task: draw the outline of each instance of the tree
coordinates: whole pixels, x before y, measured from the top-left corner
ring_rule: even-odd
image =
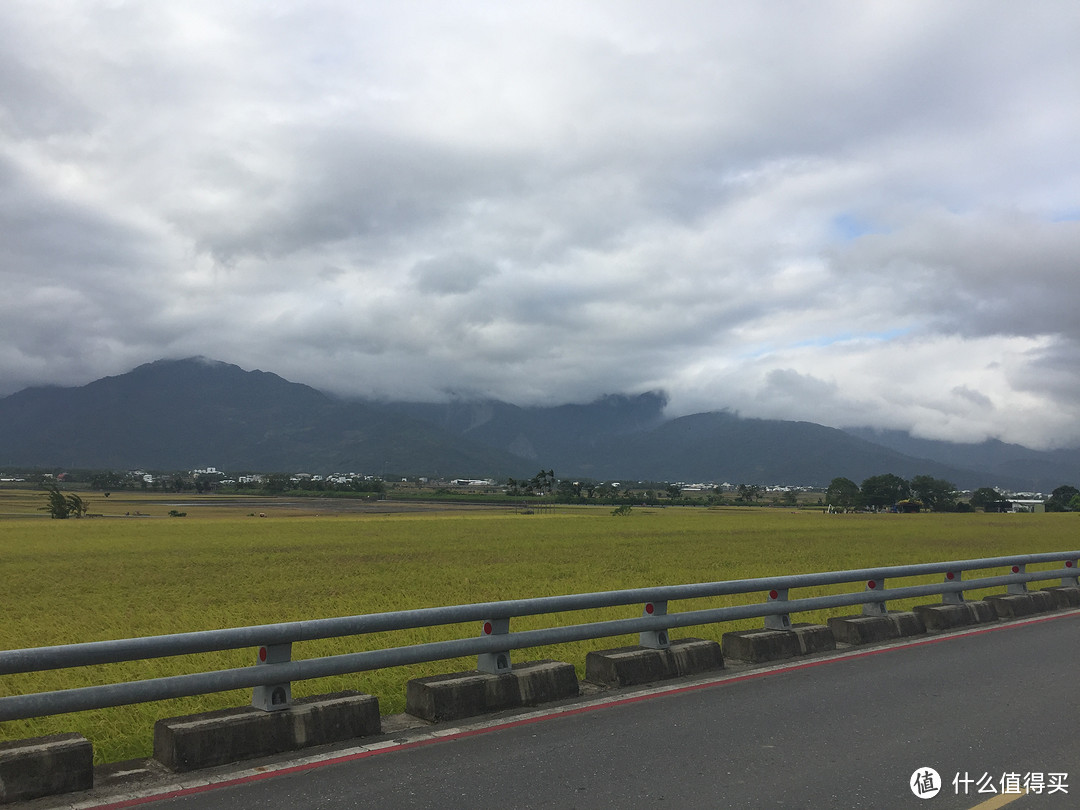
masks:
[[[54,483],[44,496],[47,500],[47,504],[39,509],[49,512],[52,519],[66,519],[70,517],[81,518],[87,514],[89,504],[79,496],[73,493],[64,495]]]
[[[554,490],[556,478],[553,470],[546,470],[541,469],[531,479],[516,481],[512,478],[508,479],[508,494],[515,495],[521,494],[526,495],[538,494],[543,495]]]
[[[542,485],[541,494],[545,489],[549,494],[553,492],[556,484],[556,477],[552,468],[545,472],[542,469],[539,474],[542,478]]]
[[[956,496],[955,486],[947,480],[934,478],[928,475],[918,475],[911,480],[910,487],[913,494],[927,509],[937,512],[950,511],[955,508]]]
[[[761,485],[753,485],[739,484],[737,488],[738,499],[746,503],[750,503],[757,500],[761,494]]]
[[[832,480],[825,494],[826,502],[830,505],[837,507],[848,508],[855,506],[858,500],[860,493],[859,485],[845,477],[837,477]]]
[[[911,495],[910,486],[906,480],[893,474],[885,474],[870,477],[864,480],[860,489],[860,499],[864,505],[871,506],[877,508],[891,506]]]
[[[578,482],[564,479],[559,481],[555,494],[555,500],[561,503],[569,503],[580,500],[582,496],[582,485]]]
[[[116,473],[109,471],[93,473],[89,480],[89,485],[91,489],[98,490],[103,490],[123,487],[124,483],[123,479]]]
[[[1080,494],[1080,490],[1073,486],[1069,485],[1063,485],[1054,489],[1046,503],[1046,507],[1047,511],[1069,511],[1071,501],[1076,495]]]
[[[970,499],[970,503],[972,507],[993,511],[996,506],[1003,500],[1003,496],[996,489],[989,487],[980,487],[974,491]]]
[[[264,490],[270,494],[280,494],[286,491],[290,485],[290,481],[289,476],[282,474],[271,474],[264,477]]]
[[[47,504],[39,509],[43,511],[49,511],[51,519],[65,519],[69,517],[69,510],[67,502],[64,496],[54,484],[45,494],[47,500]]]
[[[89,506],[88,502],[84,501],[81,497],[73,493],[66,496],[69,508],[69,513],[77,518],[82,518],[87,514]]]

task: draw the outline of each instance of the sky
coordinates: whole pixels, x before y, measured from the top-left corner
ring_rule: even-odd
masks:
[[[583,0],[531,2],[187,0],[183,3],[10,0],[0,4],[0,396],[34,385],[80,385],[158,359],[202,355],[341,394],[397,399],[496,398],[523,405],[587,402],[609,393],[667,392],[669,415],[728,409],[747,416],[910,431],[919,437],[971,442],[994,438],[1040,448],[1080,446],[1080,7],[1074,0],[912,0],[793,2]]]

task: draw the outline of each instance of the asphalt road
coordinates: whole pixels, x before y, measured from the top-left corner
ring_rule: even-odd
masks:
[[[1080,612],[998,626],[963,635],[922,639],[917,643],[858,652],[769,671],[751,670],[725,678],[598,705],[582,704],[539,718],[361,754],[333,764],[308,765],[280,775],[248,775],[240,783],[152,802],[152,810],[193,810],[205,808],[630,808],[963,808],[1031,810],[1080,806],[1080,736],[1077,732],[1076,694],[1080,644]],[[1043,774],[1044,791],[1025,795],[1001,794],[1003,777]],[[938,796],[920,800],[910,786],[914,775],[935,768],[944,783]],[[1051,781],[1068,785],[1051,795]]]

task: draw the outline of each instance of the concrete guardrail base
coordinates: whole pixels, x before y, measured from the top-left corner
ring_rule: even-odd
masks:
[[[984,598],[990,604],[999,619],[1016,619],[1052,610],[1054,606],[1053,596],[1045,591],[1036,591],[1021,594],[999,595],[992,595]]]
[[[857,645],[880,642],[897,638],[919,635],[925,633],[926,629],[921,619],[914,612],[897,612],[879,616],[853,616],[828,618],[828,625],[834,636],[836,642]]]
[[[824,625],[796,624],[785,630],[762,629],[724,633],[722,637],[723,651],[725,658],[754,663],[762,663],[836,649],[836,640],[830,628]]]
[[[252,707],[229,709],[156,721],[154,729],[154,758],[173,771],[187,771],[381,733],[381,723],[377,697],[348,691],[296,700],[286,709],[268,712]]]
[[[1080,587],[1064,586],[1066,587],[1056,587],[1046,588],[1045,592],[1050,593],[1055,609],[1064,609],[1080,607]]]
[[[988,601],[972,601],[960,603],[933,605],[919,605],[914,607],[913,611],[925,625],[927,632],[941,632],[969,625],[997,621],[997,615]]]
[[[668,648],[660,649],[648,648],[635,645],[588,653],[586,657],[586,680],[602,686],[617,687],[636,685],[720,669],[725,667],[720,645],[713,641],[691,638],[672,640]]]
[[[549,660],[541,660],[514,665],[509,673],[495,675],[474,670],[466,672],[432,676],[410,680],[406,688],[406,713],[431,722],[456,720],[498,710],[530,706],[579,695],[579,686],[573,665]]]
[[[0,743],[0,805],[41,797],[89,789],[93,787],[93,751],[91,742],[80,734],[70,733]]]

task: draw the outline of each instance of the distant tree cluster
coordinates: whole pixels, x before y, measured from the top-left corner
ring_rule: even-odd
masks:
[[[552,493],[556,484],[556,478],[553,470],[541,470],[530,479],[524,480],[517,480],[513,478],[507,478],[507,494],[514,496],[544,495]]]
[[[755,502],[761,497],[762,487],[758,485],[753,485],[739,484],[736,490],[738,500],[747,504]]]
[[[244,478],[234,479],[219,471],[172,472],[147,474],[142,472],[88,471],[81,474],[69,475],[68,481],[84,481],[92,489],[105,491],[106,498],[112,491],[135,490],[149,492],[194,492],[198,494],[245,491],[257,494],[279,495],[288,492],[361,493],[382,493],[387,490],[384,481],[376,477],[351,475],[331,477],[274,473]],[[41,479],[47,485],[50,477]]]
[[[1059,512],[1064,511],[1080,511],[1080,490],[1073,486],[1069,485],[1063,485],[1055,488],[1046,503],[1046,510]]]
[[[982,487],[975,490],[967,501],[961,501],[955,486],[951,482],[926,475],[917,475],[909,481],[890,473],[869,477],[860,485],[845,477],[834,478],[825,492],[826,505],[841,509],[859,508],[876,510],[897,508],[903,511],[919,511],[923,509],[936,512],[969,511],[980,508],[987,512],[1006,511],[1012,506],[1004,494],[991,487]],[[1045,503],[1046,511],[1080,511],[1080,490],[1070,485],[1063,485],[1054,490]]]
[[[47,502],[45,506],[39,507],[43,511],[48,511],[52,519],[82,518],[87,514],[89,506],[87,502],[75,493],[62,493],[54,483],[44,496]]]
[[[847,478],[841,477],[833,479],[826,491],[825,500],[828,505],[844,509],[861,508],[876,510],[889,509],[899,509],[903,511],[920,511],[924,509],[937,512],[956,511],[958,500],[956,488],[951,482],[926,475],[917,475],[909,481],[893,474],[882,474],[867,478],[860,485]]]
[[[1007,511],[1010,506],[1009,502],[1002,493],[993,488],[987,487],[982,487],[975,490],[969,499],[969,503],[972,508],[980,508],[988,512],[1000,512]]]

